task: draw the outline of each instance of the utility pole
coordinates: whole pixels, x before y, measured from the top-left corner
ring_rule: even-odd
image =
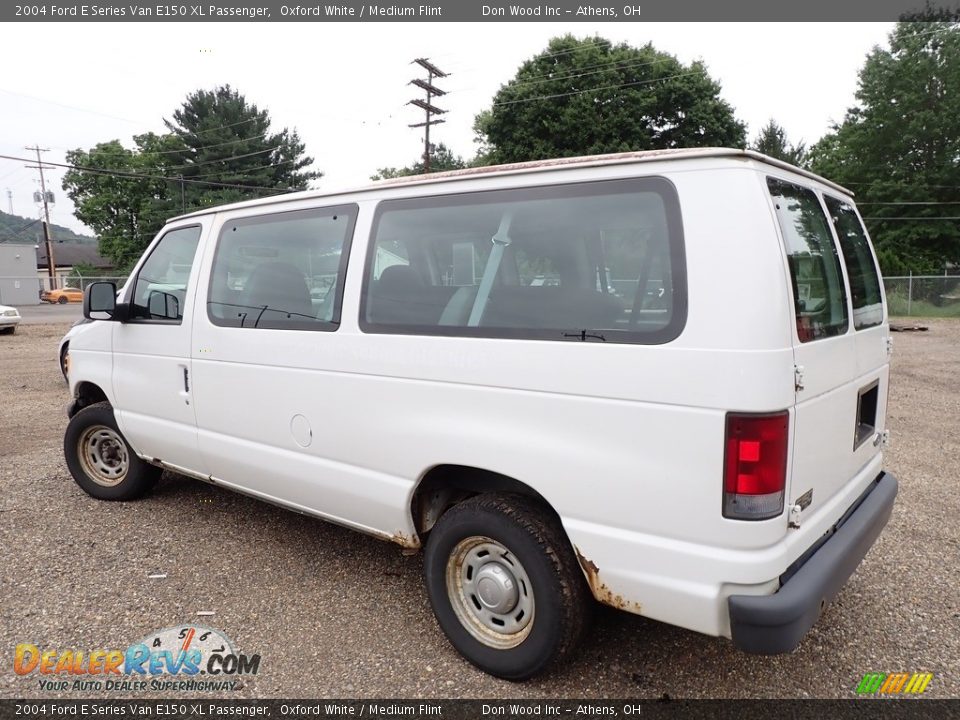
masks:
[[[39,170],[41,186],[41,194],[44,213],[43,228],[46,251],[47,255],[48,273],[50,280],[50,290],[56,289],[55,263],[53,253],[52,241],[50,233],[50,224],[48,200],[49,198],[45,186],[44,169],[53,169],[52,166],[44,166],[41,159],[41,152],[46,152],[50,149],[35,146],[33,147],[26,147],[27,150],[35,151],[37,155],[37,166],[26,165],[26,167]]]
[[[432,119],[436,115],[444,114],[448,111],[438,108],[432,104],[433,97],[442,97],[446,92],[434,86],[433,82],[435,78],[443,78],[449,75],[441,70],[424,58],[419,58],[412,61],[425,69],[428,73],[428,80],[414,79],[409,82],[426,91],[426,101],[415,99],[407,103],[425,110],[425,122],[409,125],[409,127],[425,127],[424,144],[424,152],[423,156],[425,173],[429,173],[432,148],[430,141],[430,126],[446,122],[442,119]]]

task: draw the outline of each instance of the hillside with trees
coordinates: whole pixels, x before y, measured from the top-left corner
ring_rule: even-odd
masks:
[[[0,211],[0,242],[23,243],[37,243],[43,238],[42,224],[38,219],[25,217]],[[96,243],[96,238],[91,236],[79,234],[63,226],[51,223],[50,230],[52,239],[56,242],[83,243]]]

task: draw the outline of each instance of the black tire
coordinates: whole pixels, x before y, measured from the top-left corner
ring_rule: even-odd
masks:
[[[103,500],[132,500],[141,497],[151,490],[162,473],[162,469],[146,463],[138,458],[118,429],[111,405],[107,402],[101,402],[84,408],[72,417],[64,435],[64,452],[67,465],[76,483],[90,496]]]
[[[16,333],[17,327],[16,325],[1,329],[0,333],[13,335]]]
[[[527,679],[570,657],[585,632],[594,605],[581,570],[557,518],[529,498],[517,495],[481,494],[458,504],[442,515],[428,536],[424,563],[428,594],[439,624],[455,648],[470,662],[491,675],[514,681]],[[514,579],[520,601],[511,607],[509,584],[492,584],[503,592],[488,597],[506,602],[507,612],[501,613],[480,602],[479,577],[486,572],[490,589],[490,566],[499,565]],[[524,601],[530,609],[525,626],[522,612],[516,613]],[[505,621],[511,625],[493,628],[490,624]],[[497,545],[508,552],[498,557]]]
[[[57,299],[58,304],[65,304],[68,302],[68,298],[65,296],[61,296]]]

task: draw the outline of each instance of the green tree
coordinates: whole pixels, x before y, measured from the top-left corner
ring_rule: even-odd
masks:
[[[184,194],[186,204],[191,207],[202,207],[240,200],[272,190],[285,191],[306,189],[311,180],[321,177],[322,173],[307,170],[314,159],[305,155],[305,145],[296,132],[284,128],[278,132],[271,132],[268,112],[247,101],[238,91],[227,85],[210,90],[199,90],[189,95],[182,105],[165,124],[172,135],[179,140],[182,150],[175,158],[177,173],[187,180],[202,180],[203,183],[185,183]]]
[[[456,156],[444,143],[438,143],[431,156],[430,172],[440,172],[465,168],[466,164],[461,156]],[[407,166],[400,168],[391,167],[379,168],[375,174],[370,177],[373,181],[421,174],[425,174],[425,166],[422,158],[411,166]]]
[[[810,149],[810,163],[813,170],[854,190],[886,273],[901,273],[905,268],[917,273],[942,271],[945,262],[960,262],[960,222],[948,218],[960,215],[957,192],[960,187],[960,60],[960,26],[947,16],[928,11],[900,21],[890,36],[890,49],[875,47],[868,55],[860,73],[855,105],[848,110],[843,121]]]
[[[285,129],[271,134],[269,115],[227,85],[214,90],[193,92],[165,123],[170,132],[162,135],[151,133],[134,136],[134,149],[125,148],[118,139],[102,143],[89,150],[76,149],[67,153],[67,162],[78,167],[65,173],[63,187],[76,206],[75,216],[99,234],[99,252],[121,271],[134,263],[167,218],[182,212],[223,203],[305,188],[321,173],[305,170],[313,162],[296,132]]]
[[[180,148],[175,138],[148,133],[134,137],[135,149],[127,149],[117,140],[101,143],[88,151],[78,149],[66,153],[67,163],[78,167],[65,172],[62,186],[75,205],[75,216],[99,235],[99,254],[110,259],[114,267],[122,270],[133,264],[168,217],[174,214],[180,206],[169,181],[164,176],[170,163],[171,152]]]
[[[499,90],[490,109],[478,115],[474,125],[479,145],[479,163],[497,163],[634,150],[713,146],[745,147],[745,125],[735,118],[732,107],[720,97],[720,85],[710,78],[702,62],[697,61],[688,66],[647,44],[637,49],[626,44],[615,45],[599,37],[577,39],[569,35],[552,39],[545,51],[522,64],[515,77]]]
[[[806,149],[803,141],[794,145],[788,142],[784,128],[770,118],[767,125],[763,127],[750,145],[751,149],[776,159],[782,160],[797,166],[803,166],[806,159]]]

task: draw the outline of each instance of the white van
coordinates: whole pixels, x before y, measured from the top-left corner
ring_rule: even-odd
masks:
[[[128,500],[145,494],[165,468],[425,551],[426,584],[437,619],[457,651],[488,673],[511,679],[528,678],[574,651],[593,600],[734,642],[748,653],[783,653],[794,649],[870,548],[890,516],[898,482],[882,470],[890,345],[885,301],[872,248],[849,192],[823,178],[749,151],[698,149],[633,153],[481,168],[394,180],[347,192],[305,192],[200,211],[171,220],[146,251],[118,299],[112,284],[93,284],[85,297],[84,314],[100,321],[72,340],[70,384],[74,397],[65,438],[66,461],[79,486],[98,499]]]

